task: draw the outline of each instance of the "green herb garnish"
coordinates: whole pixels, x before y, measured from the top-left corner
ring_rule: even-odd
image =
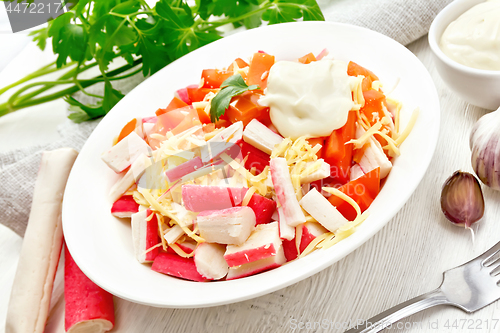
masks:
[[[210,117],[212,122],[215,123],[225,112],[229,107],[232,98],[239,95],[243,94],[244,92],[253,90],[260,89],[257,85],[248,86],[245,82],[240,74],[235,74],[225,80],[221,85],[221,89],[211,101],[210,112]]]
[[[5,103],[0,104],[0,116],[27,107],[63,98],[70,104],[70,119],[79,122],[102,117],[123,97],[123,93],[113,86],[112,82],[128,78],[134,75],[149,76],[184,55],[224,36],[219,28],[225,25],[244,26],[249,29],[260,26],[264,20],[271,24],[302,20],[325,20],[315,0],[160,0],[152,8],[143,0],[81,0],[77,2],[71,1],[71,9],[48,23],[47,27],[32,32],[33,39],[42,50],[50,44],[57,60],[0,90],[0,95],[14,88],[18,87]],[[219,99],[225,100],[241,88],[231,82]],[[71,95],[80,92],[93,98],[93,104],[85,104]],[[91,93],[87,88],[97,83],[104,84],[103,96]],[[216,108],[215,118],[224,112],[221,106]]]

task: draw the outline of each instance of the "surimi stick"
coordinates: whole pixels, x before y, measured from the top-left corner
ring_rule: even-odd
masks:
[[[23,243],[9,303],[6,324],[6,333],[43,333],[50,306],[50,301],[55,274],[61,251],[63,238],[61,216],[61,210],[63,194],[69,173],[78,153],[74,150],[69,148],[64,148],[43,153],[34,192],[30,216]]]
[[[74,261],[66,246],[65,249],[65,265],[64,284],[65,306],[65,330],[69,333],[102,333],[111,330],[114,326],[114,311],[113,296],[92,282],[79,268]]]

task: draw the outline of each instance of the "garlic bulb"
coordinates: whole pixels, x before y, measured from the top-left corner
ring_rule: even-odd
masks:
[[[500,191],[500,109],[485,115],[479,119],[473,128],[470,137],[470,146],[472,153],[471,161],[473,169],[480,180],[486,185]]]

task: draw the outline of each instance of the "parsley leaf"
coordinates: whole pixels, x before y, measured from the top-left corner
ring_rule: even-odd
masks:
[[[235,74],[226,79],[221,85],[221,90],[217,94],[211,101],[210,113],[211,121],[216,122],[225,112],[228,108],[232,98],[245,92],[253,90],[260,89],[257,85],[248,86],[245,82],[240,74]]]
[[[301,18],[305,21],[318,20],[324,21],[324,17],[318,5],[315,0],[293,0],[289,1],[283,0],[275,0],[270,7],[262,14],[262,20],[267,21],[271,24],[296,21]]]
[[[145,0],[65,0],[67,12],[48,22],[47,26],[29,34],[42,50],[48,43],[48,38],[52,38],[52,50],[57,57],[56,66],[45,66],[15,83],[0,89],[0,94],[33,79],[58,72],[57,79],[47,78],[39,88],[27,94],[21,86],[14,98],[0,105],[0,116],[16,110],[65,97],[73,112],[70,118],[75,121],[83,121],[104,115],[123,97],[122,93],[111,86],[110,82],[124,79],[142,71],[143,76],[151,75],[187,53],[223,37],[223,27],[228,26],[252,28],[260,26],[264,20],[271,24],[302,20],[324,20],[316,0],[159,0],[152,7]],[[213,103],[213,119],[218,119],[225,111],[232,97],[256,88],[246,86],[241,78],[236,77],[228,81]],[[69,97],[79,90],[86,94],[85,88],[104,81],[104,96],[94,95],[98,102],[91,105],[85,105]],[[101,73],[89,80],[89,70],[96,67]],[[124,58],[127,64],[121,65],[117,58]]]

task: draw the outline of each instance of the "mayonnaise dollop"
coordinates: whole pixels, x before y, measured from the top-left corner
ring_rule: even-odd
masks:
[[[500,0],[489,0],[473,7],[458,18],[447,27],[441,38],[440,45],[443,52],[449,57],[459,63],[474,68],[488,70],[500,70]]]
[[[294,139],[304,135],[312,137],[329,136],[332,131],[341,127],[346,123],[349,111],[353,108],[354,104],[352,97],[350,83],[352,78],[347,75],[347,63],[340,61],[325,59],[308,64],[286,61],[279,61],[272,66],[268,76],[267,87],[265,95],[259,99],[259,103],[264,106],[269,106],[271,121],[282,135]]]

